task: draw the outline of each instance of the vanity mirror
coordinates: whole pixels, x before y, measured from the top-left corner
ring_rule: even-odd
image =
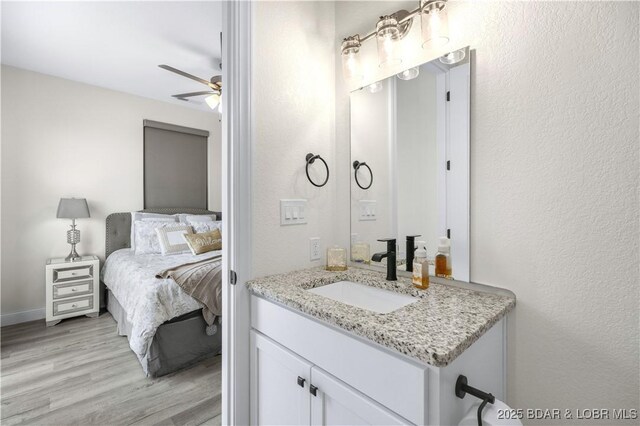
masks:
[[[386,251],[386,243],[377,241],[384,238],[397,238],[396,254],[398,273],[406,273],[406,237],[417,235],[416,241],[423,241],[431,264],[438,250],[439,238],[449,236],[452,278],[462,281],[469,281],[469,177],[470,73],[469,48],[464,48],[350,93],[351,154],[351,261],[385,267],[386,258],[381,262],[371,262],[372,253]],[[435,274],[432,266],[429,274]]]

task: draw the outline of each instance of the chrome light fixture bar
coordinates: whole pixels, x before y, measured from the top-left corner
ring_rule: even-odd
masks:
[[[409,32],[413,23],[413,19],[420,14],[421,20],[421,30],[423,41],[422,47],[426,49],[442,46],[449,41],[447,12],[446,8],[447,0],[420,0],[417,8],[411,11],[400,10],[390,15],[381,16],[377,22],[375,30],[362,37],[358,34],[346,37],[343,42],[341,48],[344,78],[351,81],[359,81],[364,77],[358,58],[358,54],[363,43],[376,36],[378,52],[379,66],[384,67],[390,65],[396,65],[402,61],[398,44]]]

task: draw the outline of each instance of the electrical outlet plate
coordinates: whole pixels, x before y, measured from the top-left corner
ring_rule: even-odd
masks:
[[[310,260],[313,261],[321,260],[320,238],[318,237],[313,237],[315,238],[310,238]]]
[[[303,199],[282,199],[280,202],[281,225],[292,225],[305,224],[307,223],[306,212],[306,208],[307,200]]]
[[[377,202],[374,200],[361,200],[358,202],[359,212],[359,221],[375,221],[377,218],[376,209],[377,211]]]

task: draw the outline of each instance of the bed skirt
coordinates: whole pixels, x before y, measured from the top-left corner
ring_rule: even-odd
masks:
[[[205,330],[207,325],[202,316],[201,310],[196,310],[166,322],[159,327],[144,358],[139,360],[146,375],[150,377],[159,377],[192,365],[206,359],[211,358],[221,353],[221,338],[222,332],[219,322],[219,317],[215,319],[216,331],[212,336],[207,335]],[[117,330],[120,335],[129,337],[132,326],[127,319],[127,314],[111,291],[108,291],[107,308],[117,323]]]

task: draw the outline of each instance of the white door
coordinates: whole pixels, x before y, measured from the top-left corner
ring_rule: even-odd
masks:
[[[369,398],[315,366],[311,370],[311,391],[315,390],[315,396],[311,395],[311,424],[316,425],[397,425],[408,424],[408,422]]]
[[[251,329],[251,423],[255,425],[310,425],[310,401],[309,382],[312,365],[282,346]]]

